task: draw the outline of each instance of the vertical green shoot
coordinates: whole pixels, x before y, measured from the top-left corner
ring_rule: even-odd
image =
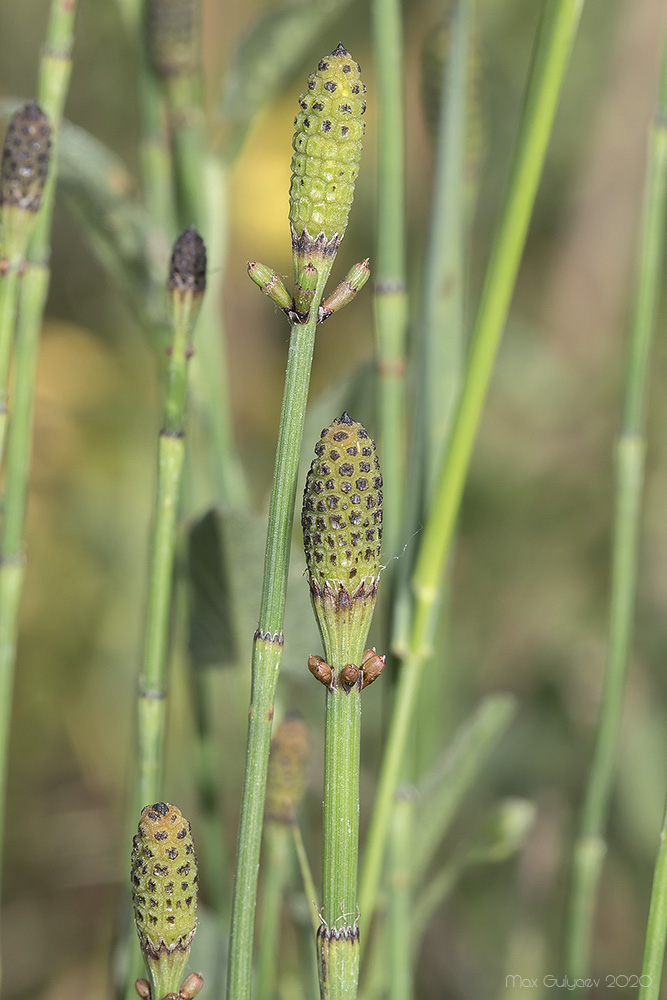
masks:
[[[568,974],[575,978],[585,977],[588,967],[594,909],[606,846],[605,831],[632,639],[636,593],[638,551],[645,453],[646,386],[661,281],[667,201],[667,53],[664,57],[658,104],[649,137],[647,170],[639,245],[637,282],[631,326],[623,412],[616,443],[616,471],[608,650],[595,745],[582,812],[580,830],[575,846],[566,947],[566,966]]]
[[[309,76],[308,88],[300,97],[293,147],[290,213],[295,287],[309,290],[307,315],[294,304],[288,311],[292,326],[271,496],[259,621],[253,642],[251,698],[233,894],[227,990],[227,1000],[247,1000],[251,990],[254,914],[273,708],[283,646],[283,625],[300,451],[319,308],[331,267],[345,231],[359,167],[365,105],[359,67],[341,44]],[[314,285],[305,277],[317,273]]]
[[[374,310],[377,351],[379,437],[386,487],[386,500],[384,546],[388,557],[395,556],[399,550],[404,486],[405,406],[405,347],[408,307],[406,286],[405,205],[405,146],[403,66],[403,38],[401,6],[398,0],[375,0],[372,6],[374,45],[377,73],[378,107],[378,174],[376,256],[374,263]]]
[[[192,335],[206,285],[206,251],[200,235],[191,227],[182,234],[174,245],[167,288],[171,312],[172,334],[168,354],[167,380],[158,450],[158,476],[151,552],[143,666],[139,682],[138,718],[139,722],[139,770],[138,793],[141,805],[156,801],[161,797],[166,703],[166,678],[174,560],[176,544],[181,478],[185,449],[185,415],[187,388],[187,365],[192,352]]]
[[[0,546],[0,857],[4,831],[10,721],[19,613],[25,567],[23,545],[31,453],[34,383],[40,333],[49,280],[48,263],[57,160],[57,138],[69,84],[74,26],[77,6],[75,0],[52,0],[46,42],[40,65],[39,102],[53,129],[50,167],[39,213],[29,242],[22,284],[16,333],[15,383],[11,425],[8,436],[4,516]]]
[[[506,320],[559,97],[582,6],[582,0],[549,0],[545,7],[535,51],[509,185],[473,331],[472,345],[465,382],[455,413],[449,445],[435,488],[434,499],[421,539],[413,580],[415,602],[408,653],[401,669],[369,833],[360,890],[360,909],[369,921],[374,911],[390,816],[412,720],[423,663],[428,655],[434,627],[433,610],[437,603],[445,564],[450,547],[468,466],[488,388],[495,356]]]

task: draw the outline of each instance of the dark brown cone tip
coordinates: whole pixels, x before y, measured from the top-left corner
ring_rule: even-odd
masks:
[[[52,131],[47,117],[36,102],[31,102],[15,113],[10,122],[5,139],[0,172],[0,204],[14,205],[32,212],[38,211],[47,177],[50,157]]]
[[[331,55],[335,57],[342,57],[351,55],[347,49],[346,49],[342,42],[339,42],[336,48],[332,51]]]
[[[167,287],[169,291],[178,291],[182,293],[191,292],[196,295],[202,295],[206,287],[206,269],[207,265],[206,250],[204,242],[194,226],[190,226],[178,238],[174,244],[172,253]]]

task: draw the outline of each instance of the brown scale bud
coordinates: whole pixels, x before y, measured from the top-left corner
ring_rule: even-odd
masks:
[[[318,655],[314,654],[309,657],[308,664],[309,669],[313,676],[323,684],[327,686],[331,684],[333,674],[330,666]]]
[[[201,990],[204,984],[203,977],[197,973],[192,973],[186,977],[180,988],[179,996],[180,1000],[192,1000]]]
[[[362,685],[362,689],[366,687],[374,681],[381,674],[385,667],[385,663],[386,659],[384,655],[380,656],[374,648],[365,650],[362,661],[362,672],[363,676]]]
[[[340,671],[340,679],[343,685],[350,687],[357,683],[360,675],[360,668],[353,664],[348,664]]]

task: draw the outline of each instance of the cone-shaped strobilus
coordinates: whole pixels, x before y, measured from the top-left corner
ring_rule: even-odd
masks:
[[[151,978],[150,1000],[163,1000],[168,996],[194,996],[198,991],[192,975],[182,981],[196,927],[198,875],[196,858],[190,824],[176,807],[163,802],[146,806],[142,811],[138,831],[133,840],[131,867],[132,895],[135,923],[143,956]],[[137,991],[143,996],[145,980],[138,980]]]
[[[311,599],[323,641],[325,657],[311,655],[308,668],[327,687],[326,702],[324,780],[324,834],[322,876],[322,923],[318,935],[321,998],[347,1000],[356,996],[359,954],[359,932],[356,894],[358,857],[361,691],[377,677],[384,667],[384,658],[365,646],[376,600],[379,579],[382,529],[382,479],[375,444],[364,427],[345,413],[322,432],[307,479],[303,502],[302,523]]]
[[[366,88],[360,78],[360,68],[343,45],[339,44],[330,55],[320,60],[317,68],[308,78],[307,90],[299,96],[300,110],[295,119],[289,216],[292,242],[295,291],[291,297],[278,275],[269,268],[256,262],[247,263],[250,276],[274,302],[282,308],[292,323],[306,323],[314,301],[317,312],[317,322],[322,322],[353,299],[370,274],[367,260],[354,266],[332,295],[320,306],[325,284],[346,229],[361,158],[362,140],[365,130]]]

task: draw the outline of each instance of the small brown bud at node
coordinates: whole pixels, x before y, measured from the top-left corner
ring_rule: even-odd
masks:
[[[192,1000],[201,990],[204,984],[203,977],[197,973],[192,973],[186,977],[181,987],[179,995],[180,1000]]]
[[[148,981],[143,978],[138,978],[135,983],[135,989],[139,996],[144,1000],[150,1000],[150,986]]]
[[[330,666],[319,656],[314,654],[309,657],[308,664],[309,670],[318,681],[327,686],[331,685],[332,675],[332,671]]]
[[[353,664],[347,664],[342,670],[340,674],[341,683],[347,687],[353,686],[358,680],[360,673],[359,668]]]
[[[365,650],[362,661],[362,672],[363,676],[362,689],[366,687],[370,684],[381,674],[385,667],[386,658],[377,654],[375,648]]]

